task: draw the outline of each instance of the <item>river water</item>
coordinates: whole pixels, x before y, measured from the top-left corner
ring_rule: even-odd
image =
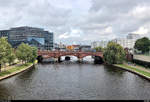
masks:
[[[43,64],[39,64],[34,68],[32,68],[22,73],[2,81],[0,81],[0,99],[27,100],[82,100],[118,100],[141,99],[150,99],[150,81],[149,81],[129,72],[119,69],[115,67],[102,65],[95,65],[92,63],[87,62],[80,64],[79,64],[75,62],[64,62],[60,64],[51,64],[47,63]]]

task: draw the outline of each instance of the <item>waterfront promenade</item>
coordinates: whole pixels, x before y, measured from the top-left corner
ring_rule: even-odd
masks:
[[[30,68],[35,64],[31,63],[28,63],[24,64],[18,63],[17,64],[3,68],[2,68],[1,72],[2,71],[0,74],[0,82],[2,80],[10,77],[22,72]],[[33,62],[36,63],[37,63],[37,61]]]

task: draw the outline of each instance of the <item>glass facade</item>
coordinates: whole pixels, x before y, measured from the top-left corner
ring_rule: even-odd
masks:
[[[4,35],[8,37],[8,40],[10,44],[14,47],[16,47],[23,42],[25,43],[29,43],[27,44],[38,47],[40,49],[49,50],[53,49],[53,33],[51,32],[45,31],[44,29],[38,28],[29,27],[25,26],[26,27],[20,27],[12,28],[9,30],[4,30],[8,32],[6,33],[2,33],[4,32],[0,31],[0,37],[4,36]]]
[[[8,37],[9,30],[1,30],[0,33],[0,37]]]

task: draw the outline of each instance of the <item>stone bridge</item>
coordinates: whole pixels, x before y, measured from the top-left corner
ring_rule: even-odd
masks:
[[[41,57],[43,59],[52,58],[56,58],[57,60],[62,56],[69,56],[67,55],[75,56],[80,60],[82,60],[84,57],[89,56],[95,56],[99,57],[103,59],[103,53],[101,52],[84,52],[80,51],[76,52],[72,51],[40,51],[39,49],[38,53],[38,57]]]

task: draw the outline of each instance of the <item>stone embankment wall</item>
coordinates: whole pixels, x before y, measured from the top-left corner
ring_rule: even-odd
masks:
[[[143,66],[146,67],[150,67],[150,56],[138,55],[134,55],[133,58],[133,62]]]
[[[134,54],[133,59],[141,60],[146,62],[150,62],[150,56],[139,55],[135,55]]]

